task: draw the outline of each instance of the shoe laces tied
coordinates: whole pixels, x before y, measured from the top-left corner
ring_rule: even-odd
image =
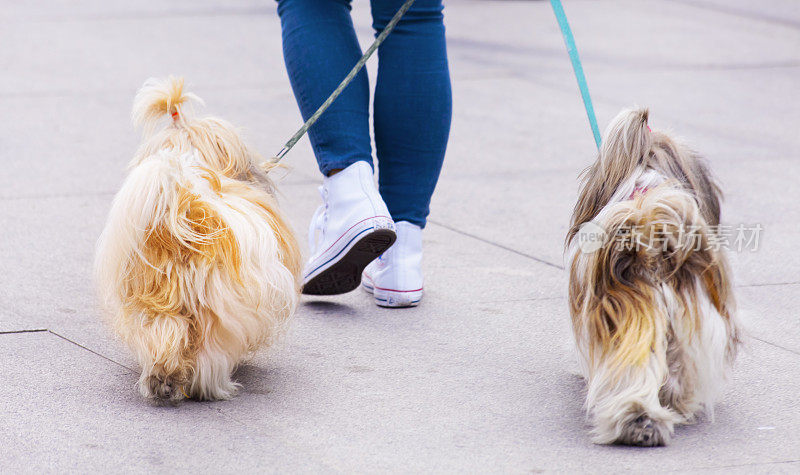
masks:
[[[329,215],[328,190],[324,186],[320,186],[318,189],[323,202],[322,206],[319,206],[312,217],[310,224],[308,237],[309,241],[309,249],[312,253],[316,252],[317,248],[324,239],[324,236],[328,221]]]

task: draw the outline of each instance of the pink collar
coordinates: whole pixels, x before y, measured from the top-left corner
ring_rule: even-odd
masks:
[[[634,198],[637,194],[639,195],[643,195],[650,189],[646,186],[636,186],[628,198],[629,199],[634,199]]]

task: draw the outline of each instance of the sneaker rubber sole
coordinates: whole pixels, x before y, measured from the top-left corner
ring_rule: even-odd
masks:
[[[396,232],[391,229],[384,228],[380,229],[374,229],[357,238],[341,251],[342,257],[305,283],[301,292],[306,295],[334,295],[346,293],[355,289],[360,285],[362,273],[368,264],[385,252],[396,241]]]
[[[376,305],[389,308],[399,308],[414,307],[418,305],[421,300],[423,292],[423,289],[407,291],[403,291],[375,288],[374,284],[367,274],[362,275],[361,288],[368,293],[373,295]]]

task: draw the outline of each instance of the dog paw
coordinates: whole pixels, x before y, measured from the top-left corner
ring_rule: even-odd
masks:
[[[617,442],[621,444],[646,447],[662,446],[666,445],[669,441],[672,430],[670,424],[652,418],[645,414],[642,414],[626,423],[622,433]]]
[[[170,376],[151,374],[142,379],[141,386],[142,393],[145,397],[152,398],[161,401],[167,401],[175,403],[186,397],[183,390],[183,385]]]

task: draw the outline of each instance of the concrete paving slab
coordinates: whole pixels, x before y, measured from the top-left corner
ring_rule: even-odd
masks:
[[[136,377],[128,370],[47,332],[32,334],[0,335],[0,353],[3,363],[0,381],[5,389],[0,406],[4,415],[0,430],[4,443],[0,467],[5,472],[83,472],[89,469],[139,473],[175,469],[208,472],[230,472],[234,462],[237,470],[258,471],[331,471],[315,455],[304,451],[288,440],[279,440],[274,435],[254,434],[238,421],[223,414],[214,405],[196,404],[179,407],[159,407],[146,403],[133,392],[132,384]]]
[[[92,248],[139,137],[128,123],[132,94],[147,76],[183,73],[212,112],[244,128],[254,146],[268,156],[301,125],[282,62],[275,5],[255,1],[93,2],[7,5],[0,14],[0,61],[10,73],[0,77],[0,160],[6,173],[0,175],[0,263],[0,387],[8,388],[0,405],[12,424],[0,425],[0,437],[10,442],[0,466],[7,471],[172,470],[231,471],[230,460],[245,470],[307,472],[606,471],[796,472],[800,463],[796,430],[800,334],[793,302],[798,298],[798,193],[790,178],[798,174],[798,125],[796,72],[800,66],[800,15],[794,2],[775,0],[758,9],[743,0],[566,2],[602,125],[631,103],[651,106],[653,126],[672,128],[708,157],[726,189],[725,222],[764,225],[759,251],[732,253],[740,307],[752,334],[715,421],[680,429],[672,446],[648,451],[590,444],[582,414],[583,382],[574,375],[569,342],[565,273],[560,269],[563,238],[577,191],[577,175],[596,153],[562,42],[547,2],[466,0],[447,3],[446,16],[454,91],[454,119],[448,156],[425,237],[426,296],[419,308],[400,311],[378,309],[361,290],[336,298],[304,299],[289,333],[276,348],[259,354],[236,373],[245,388],[234,401],[156,409],[132,391],[138,371],[127,349],[111,337],[94,305],[90,277]],[[281,183],[283,205],[302,242],[318,198],[315,188],[320,179],[306,138],[289,155],[290,173]],[[372,40],[368,2],[354,2],[353,15],[362,45]],[[374,81],[377,64],[367,66]],[[52,332],[2,333],[38,329]]]
[[[230,456],[249,467],[309,471],[447,471],[474,470],[498,472],[523,470],[598,471],[636,470],[655,464],[663,470],[705,468],[776,469],[771,464],[797,461],[796,412],[786,412],[798,389],[797,382],[785,377],[799,370],[797,356],[754,341],[737,366],[732,384],[712,423],[707,420],[678,430],[672,447],[641,450],[590,445],[582,415],[583,382],[572,373],[572,363],[564,351],[554,350],[554,342],[568,337],[565,322],[551,317],[565,305],[563,301],[497,303],[489,321],[487,309],[453,306],[441,314],[420,308],[407,312],[333,304],[308,304],[296,323],[285,347],[269,356],[261,355],[236,373],[245,388],[234,401],[208,404],[186,403],[177,408],[157,408],[143,402],[131,390],[137,375],[50,334],[4,335],[5,387],[16,388],[5,401],[13,423],[6,468],[31,468],[31,455],[39,467],[113,467],[122,460],[132,462],[137,471],[162,465],[212,470]],[[184,441],[179,462],[170,459],[175,438]],[[716,463],[699,447],[714,446]],[[49,354],[61,355],[54,363]]]
[[[140,133],[131,126],[130,111],[136,88],[149,76],[143,72],[130,87],[92,94],[89,90],[62,97],[45,95],[34,97],[24,95],[4,97],[0,92],[0,106],[9,113],[0,119],[0,138],[4,145],[8,173],[0,176],[0,200],[16,200],[25,198],[100,195],[112,196],[120,186],[127,166],[140,142]],[[243,135],[255,150],[266,156],[274,155],[299,124],[300,118],[289,90],[276,95],[273,88],[246,88],[233,91],[195,83],[188,86],[206,100],[207,107],[198,109],[198,114],[220,116],[243,129]],[[304,150],[307,157],[299,168],[297,157],[293,155],[290,170],[283,181],[290,183],[305,183],[315,178],[310,147],[305,138],[297,147],[298,151]],[[41,118],[52,114],[72,119],[55,124]]]
[[[787,134],[781,122],[800,124],[798,113],[782,106],[800,95],[793,79],[800,60],[800,35],[794,29],[776,28],[735,17],[717,18],[705,10],[687,19],[687,5],[650,2],[625,3],[624,14],[604,3],[574,2],[573,28],[592,40],[580,43],[601,123],[605,124],[619,109],[636,103],[651,106],[653,126],[672,129],[709,158],[731,201],[724,209],[728,222],[753,224],[768,219],[761,210],[774,209],[777,216],[796,214],[794,190],[778,193],[747,193],[748,189],[759,188],[779,174],[798,175],[798,161],[786,156],[786,150],[797,149],[797,134]],[[451,42],[452,68],[458,80],[454,81],[455,97],[470,97],[470,101],[457,102],[450,151],[440,188],[431,209],[452,226],[530,254],[534,248],[546,260],[559,263],[563,238],[577,188],[577,174],[594,159],[591,138],[568,63],[560,56],[562,46],[545,3],[514,2],[476,17],[466,8],[447,27],[456,40]],[[769,223],[769,235],[782,238],[754,257],[761,260],[760,282],[795,281],[797,265],[785,265],[786,248],[780,244],[797,240],[792,231],[776,223]],[[477,23],[507,21],[511,48],[502,48],[485,28],[477,28]],[[491,188],[491,181],[514,184],[505,188],[501,200],[475,190]],[[753,44],[769,49],[767,55],[750,53]],[[766,86],[752,90],[747,89],[757,76]],[[746,268],[740,272],[752,283],[754,269]],[[714,43],[704,36],[709,27],[714,30]],[[652,18],[631,20],[632,15],[652,14]],[[720,39],[733,48],[719,49],[716,42]],[[472,42],[458,42],[468,30]],[[772,253],[777,259],[762,258],[764,252]],[[480,1],[467,4],[474,9],[480,8]],[[541,27],[530,31],[525,24]],[[753,211],[740,215],[740,209]]]
[[[736,289],[739,312],[749,334],[753,337],[800,356],[800,341],[797,337],[800,333],[800,320],[797,315],[797,308],[795,302],[800,282],[780,285],[764,285],[742,286]]]
[[[16,245],[3,248],[3,258],[16,263],[6,274],[8,285],[3,286],[3,307],[14,313],[13,328],[47,327],[119,360],[128,360],[127,352],[118,345],[109,341],[109,333],[98,313],[92,285],[91,268],[94,243],[105,221],[110,195],[98,197],[49,198],[9,200],[9,212],[0,222],[11,238],[8,243],[29,243],[23,247]],[[563,294],[566,285],[563,273],[559,270],[439,226],[432,226],[425,232],[427,287],[428,295],[432,300],[455,301],[468,298],[477,302],[519,299],[551,298]],[[319,200],[316,192],[310,192],[308,185],[287,183],[281,189],[284,207],[294,229],[304,229]],[[54,253],[52,240],[43,240],[41,236],[59,236]],[[345,298],[368,301],[366,296],[355,293]],[[301,231],[297,236],[305,247],[305,233]],[[66,205],[66,209],[54,208],[54,201]],[[66,245],[80,241],[80,246]]]
[[[91,268],[95,241],[105,220],[106,204],[111,196],[89,196],[85,197],[59,197],[36,199],[3,200],[4,210],[0,217],[0,225],[4,230],[4,238],[0,247],[0,259],[10,264],[4,272],[2,283],[2,306],[20,318],[19,324],[23,327],[47,326],[61,320],[71,320],[77,316],[92,313],[93,295],[91,283]]]

